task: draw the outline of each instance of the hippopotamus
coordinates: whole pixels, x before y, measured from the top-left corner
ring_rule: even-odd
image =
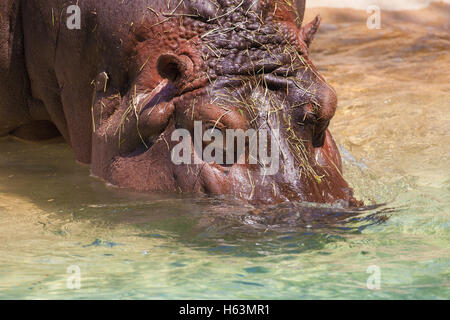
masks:
[[[309,57],[309,49],[320,24],[320,16],[308,23],[303,23],[305,0],[3,0],[0,4],[0,136],[10,135],[27,140],[43,140],[61,136],[72,147],[77,162],[90,165],[92,175],[114,186],[143,193],[172,192],[230,196],[251,202],[274,203],[289,201],[359,205],[342,174],[342,161],[336,144],[328,128],[337,108],[337,93],[326,81]],[[200,127],[200,135],[208,131],[226,135],[229,129],[266,131],[279,152],[279,170],[269,175],[262,173],[267,163],[262,161],[226,163],[203,160],[198,153],[209,146],[214,140],[195,142],[195,131]],[[180,130],[193,134],[187,144],[197,145],[188,151],[182,151],[184,158],[196,158],[192,164],[173,161],[173,151],[181,142],[173,137]],[[246,139],[243,153],[231,157],[249,159],[249,143]],[[230,149],[223,147],[223,152],[231,154]]]

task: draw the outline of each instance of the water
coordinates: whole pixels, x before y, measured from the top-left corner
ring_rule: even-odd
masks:
[[[383,14],[383,30],[368,30],[365,25],[366,12],[331,9],[310,9],[309,16],[320,10],[324,19],[323,29],[312,49],[312,57],[328,80],[338,91],[340,106],[331,128],[343,154],[346,177],[359,197],[372,207],[360,212],[347,212],[339,208],[319,207],[309,204],[285,204],[272,208],[260,209],[227,199],[160,194],[140,195],[115,189],[89,176],[89,169],[76,163],[68,146],[58,141],[41,144],[24,143],[8,138],[0,138],[0,298],[64,298],[227,299],[384,299],[450,299],[450,208],[450,174],[449,32],[444,26],[449,7],[433,7],[410,15]],[[69,266],[79,266],[81,273],[81,290],[67,289]],[[378,266],[381,273],[380,290],[368,290],[369,266]]]

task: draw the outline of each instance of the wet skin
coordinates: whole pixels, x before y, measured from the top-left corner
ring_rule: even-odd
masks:
[[[319,17],[301,28],[304,9],[304,1],[213,1],[199,0],[171,1],[84,1],[80,2],[82,22],[80,31],[66,28],[66,7],[71,4],[63,1],[7,0],[0,8],[3,19],[0,36],[8,41],[0,53],[0,112],[0,135],[10,134],[26,139],[43,139],[61,134],[72,147],[78,161],[91,165],[92,174],[116,186],[144,192],[187,192],[230,195],[257,203],[275,203],[292,200],[325,203],[340,201],[351,206],[358,204],[342,175],[342,166],[339,152],[328,128],[337,106],[336,93],[319,73],[308,57],[308,49],[320,23]],[[280,169],[275,175],[261,175],[261,164],[220,165],[216,163],[185,164],[175,165],[171,158],[171,151],[178,142],[171,139],[174,129],[185,129],[194,134],[194,121],[202,121],[204,130],[249,129],[279,131]]]

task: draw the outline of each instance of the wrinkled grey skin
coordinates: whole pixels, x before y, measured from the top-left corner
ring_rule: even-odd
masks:
[[[79,0],[82,18],[80,31],[66,28],[67,7],[77,1],[47,0],[3,0],[0,4],[1,23],[0,32],[0,135],[11,134],[24,139],[43,140],[60,134],[71,145],[78,161],[91,165],[93,174],[117,186],[145,192],[162,191],[177,191],[214,194],[228,194],[251,201],[271,203],[292,200],[334,203],[340,199],[351,205],[357,203],[341,173],[342,168],[339,153],[327,128],[337,106],[337,96],[308,58],[308,48],[320,23],[320,18],[303,25],[304,1],[196,0],[173,1],[115,0]],[[276,127],[280,129],[281,169],[275,176],[261,176],[260,165],[241,165],[225,166],[205,162],[195,165],[174,165],[170,152],[176,143],[170,140],[173,130],[182,128],[192,132],[194,120],[216,124],[221,130],[259,128],[271,131]],[[241,105],[256,98],[260,100],[247,109]]]

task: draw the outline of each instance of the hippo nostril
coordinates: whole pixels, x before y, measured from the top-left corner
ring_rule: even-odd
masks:
[[[335,113],[337,106],[337,96],[333,88],[324,83],[324,86],[320,89],[318,97],[317,110],[317,121],[314,127],[313,138],[313,147],[319,148],[323,146],[325,141],[326,134],[330,121],[333,117]]]

